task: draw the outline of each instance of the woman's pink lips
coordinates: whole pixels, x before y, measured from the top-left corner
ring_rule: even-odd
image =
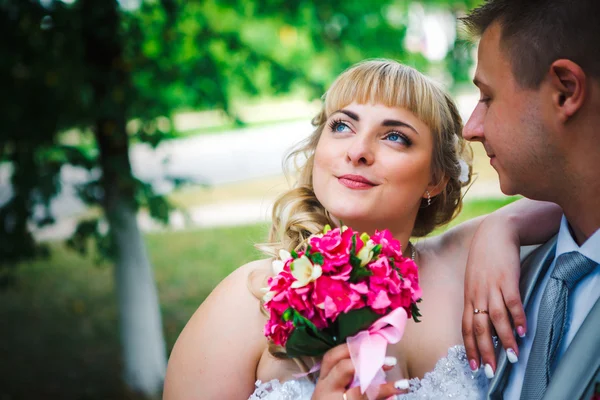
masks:
[[[343,185],[349,188],[354,189],[369,189],[377,185],[363,177],[359,175],[344,175],[339,177],[338,176],[338,181]]]

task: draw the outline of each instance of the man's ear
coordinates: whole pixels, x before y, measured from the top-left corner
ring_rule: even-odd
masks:
[[[586,95],[586,76],[584,71],[579,65],[568,59],[559,59],[552,63],[549,70],[549,75],[552,92],[553,107],[558,113],[562,122],[566,121],[574,115],[583,105]]]
[[[438,183],[432,182],[430,182],[430,184],[427,188],[427,190],[432,198],[436,196],[441,193],[445,189],[447,184],[449,180],[449,177],[445,176],[440,180],[436,182]],[[423,198],[427,198],[426,193],[425,195],[424,193]]]

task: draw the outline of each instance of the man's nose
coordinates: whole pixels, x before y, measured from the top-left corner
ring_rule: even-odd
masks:
[[[483,123],[485,110],[483,104],[478,103],[467,122],[463,129],[462,135],[464,139],[471,141],[483,141],[484,136]]]

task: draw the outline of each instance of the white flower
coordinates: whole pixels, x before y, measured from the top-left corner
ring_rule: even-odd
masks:
[[[290,265],[290,270],[296,281],[292,283],[291,288],[299,288],[304,286],[320,277],[322,273],[322,269],[320,265],[313,265],[311,261],[304,255],[299,258],[294,260]]]
[[[375,244],[372,240],[368,240],[358,253],[357,256],[361,261],[360,267],[364,266],[370,262],[373,257],[373,251],[372,251],[375,246]]]
[[[274,273],[276,275],[283,271],[284,266],[287,260],[292,258],[291,254],[285,250],[281,249],[279,253],[280,260],[276,259],[272,262],[272,269]]]
[[[276,292],[272,291],[268,291],[263,297],[263,302],[265,302],[265,303],[269,301],[275,296]]]
[[[460,168],[460,172],[459,179],[458,177],[459,182],[464,183],[468,182],[469,178],[469,167],[465,160],[461,159],[459,161]]]

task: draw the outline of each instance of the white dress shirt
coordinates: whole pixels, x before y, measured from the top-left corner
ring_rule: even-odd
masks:
[[[520,398],[525,372],[532,345],[535,337],[539,308],[544,290],[555,266],[556,260],[561,254],[577,251],[595,262],[600,264],[600,229],[595,232],[580,248],[577,244],[571,234],[566,218],[563,216],[557,240],[556,255],[545,276],[526,309],[528,325],[528,331],[525,338],[520,339],[519,352],[519,361],[512,366],[507,385],[504,392],[504,398],[510,400]],[[566,327],[567,331],[558,351],[557,360],[561,358],[588,314],[600,296],[600,265],[599,265],[579,282],[569,295],[567,314],[568,321]]]

